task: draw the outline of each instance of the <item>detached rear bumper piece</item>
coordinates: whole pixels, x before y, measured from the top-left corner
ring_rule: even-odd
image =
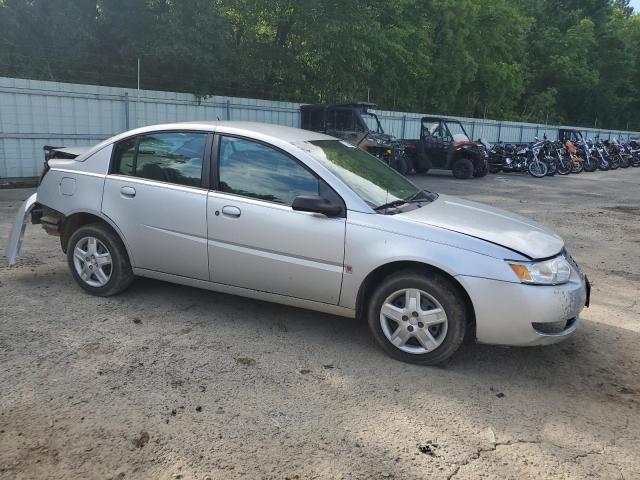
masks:
[[[17,213],[12,229],[9,236],[5,251],[8,264],[13,265],[16,263],[20,250],[27,222],[28,222],[30,215],[37,203],[37,193],[34,193],[24,201]]]

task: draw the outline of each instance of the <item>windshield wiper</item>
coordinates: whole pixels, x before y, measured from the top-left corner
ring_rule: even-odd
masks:
[[[428,202],[432,201],[431,194],[422,190],[421,190],[405,199],[401,199],[395,200],[391,202],[386,203],[374,208],[375,211],[379,211],[407,204],[421,202]],[[425,194],[425,198],[418,198],[419,196]]]
[[[396,207],[408,203],[407,201],[403,200],[394,200],[394,201],[383,204],[378,206],[374,208],[374,211],[379,211],[394,207]]]
[[[429,202],[433,201],[433,194],[424,190],[420,190],[406,199],[405,201],[406,203],[421,202]],[[417,198],[421,196],[422,194],[422,198]]]

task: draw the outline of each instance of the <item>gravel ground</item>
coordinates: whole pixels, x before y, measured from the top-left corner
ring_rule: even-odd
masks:
[[[35,225],[27,228],[23,256],[16,267],[0,266],[0,479],[54,478],[59,479],[164,479],[451,478],[640,478],[640,255],[640,168],[539,180],[519,175],[494,175],[483,180],[457,181],[447,176],[413,177],[423,187],[491,204],[535,218],[559,232],[593,283],[593,301],[576,336],[561,345],[520,350],[469,344],[445,366],[434,369],[393,362],[374,346],[362,322],[139,278],[124,295],[106,299],[87,296],[72,281],[57,240]],[[0,236],[6,238],[15,211],[32,190],[0,190]]]

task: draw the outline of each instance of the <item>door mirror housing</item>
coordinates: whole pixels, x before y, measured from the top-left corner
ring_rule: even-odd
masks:
[[[320,196],[310,195],[302,195],[295,198],[292,205],[293,210],[298,211],[322,214],[329,217],[339,216],[343,211],[342,206],[331,202],[328,200]]]

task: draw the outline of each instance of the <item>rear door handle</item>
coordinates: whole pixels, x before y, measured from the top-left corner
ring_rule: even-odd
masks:
[[[241,211],[238,207],[232,206],[224,206],[222,209],[222,213],[227,216],[236,218],[241,216]]]
[[[132,187],[128,186],[125,186],[121,187],[120,192],[122,196],[127,198],[131,198],[135,197],[136,193],[136,190]]]

